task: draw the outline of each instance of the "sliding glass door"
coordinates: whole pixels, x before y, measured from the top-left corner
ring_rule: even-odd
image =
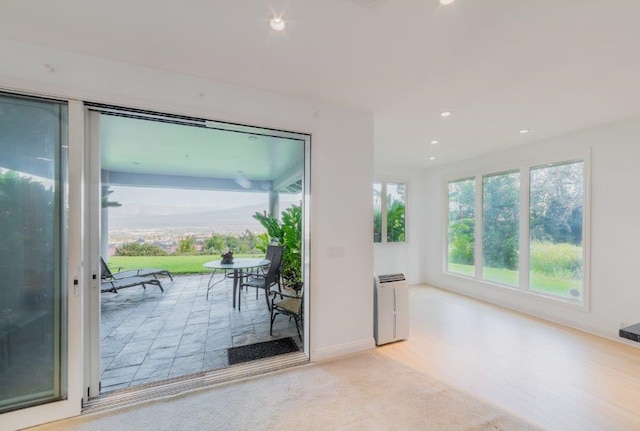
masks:
[[[274,223],[285,227],[285,213],[291,231],[299,230],[299,245],[292,248],[283,267],[283,285],[308,284],[308,221],[309,135],[130,109],[88,104],[89,163],[92,179],[88,181],[92,214],[86,234],[92,239],[87,247],[88,261],[99,263],[103,261],[112,269],[133,270],[152,267],[169,271],[173,277],[162,275],[157,280],[164,288],[135,285],[115,291],[109,289],[109,279],[105,272],[105,288],[100,284],[91,290],[89,337],[85,344],[90,369],[86,377],[89,397],[158,382],[171,378],[224,368],[230,365],[228,353],[229,349],[290,338],[296,350],[303,351],[309,336],[298,336],[299,321],[279,316],[272,329],[264,292],[255,297],[255,288],[237,293],[218,270],[215,276],[205,262],[219,262],[221,254],[231,250],[239,259],[264,258],[269,238],[264,226],[255,218],[255,214],[270,214]],[[242,309],[235,304],[242,298]]]
[[[67,105],[60,102],[0,94],[0,413],[66,398],[66,345],[66,287],[67,173]]]

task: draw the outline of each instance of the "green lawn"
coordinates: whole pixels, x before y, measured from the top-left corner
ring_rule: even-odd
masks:
[[[144,268],[152,268],[167,269],[173,274],[189,274],[206,273],[210,271],[202,266],[205,262],[222,259],[219,255],[194,255],[190,256],[110,256],[108,266],[113,270],[122,270]],[[566,298],[571,298],[569,291],[573,289],[581,290],[581,281],[574,279],[562,279],[548,276],[543,274],[533,273],[531,280],[531,290],[547,293]],[[484,268],[484,276],[486,280],[517,287],[518,279],[518,272],[499,268]],[[470,265],[457,264],[449,263],[449,272],[470,276],[474,276],[474,267]],[[262,257],[262,255],[234,255],[238,258],[253,257]]]
[[[474,276],[475,270],[473,265],[469,265],[453,263],[449,263],[448,266],[448,270],[449,272],[463,275],[472,277]]]
[[[491,281],[512,286],[518,286],[519,282],[519,272],[517,271],[509,270],[501,268],[485,267],[483,269],[483,278],[488,281]]]
[[[152,268],[165,269],[169,271],[173,274],[187,274],[206,273],[211,271],[203,267],[203,264],[207,262],[221,259],[220,255],[192,255],[190,256],[110,256],[108,264],[109,268],[113,271],[120,270],[147,268]],[[263,255],[233,255],[237,258],[258,257],[263,257]]]
[[[530,290],[547,293],[566,298],[574,298],[570,293],[570,289],[576,289],[581,292],[581,281],[576,279],[562,279],[538,273],[531,273]],[[496,268],[484,268],[484,273],[483,275],[486,280],[513,286],[517,286],[518,282],[518,271]],[[470,276],[474,276],[474,266],[468,265],[449,263],[448,267],[450,272]]]

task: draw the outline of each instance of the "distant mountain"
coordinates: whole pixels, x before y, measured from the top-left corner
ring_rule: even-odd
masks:
[[[266,209],[261,205],[193,213],[156,215],[150,214],[144,214],[144,208],[140,208],[137,215],[120,215],[117,208],[109,209],[109,230],[124,230],[176,228],[207,229],[217,232],[239,233],[248,229],[252,231],[263,231],[264,229],[259,222],[252,217],[255,212],[262,212]]]

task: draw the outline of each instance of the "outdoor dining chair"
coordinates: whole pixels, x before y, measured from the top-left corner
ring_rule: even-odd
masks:
[[[279,253],[282,257],[284,250],[284,246],[278,245],[268,245],[266,251],[265,258],[271,262],[273,261],[274,255]],[[261,267],[249,273],[245,273],[247,278],[252,277],[264,277],[268,268]],[[276,281],[277,280],[278,289],[281,290],[281,263],[278,268]],[[256,288],[256,300],[258,291]]]
[[[269,267],[265,274],[255,274],[244,281],[241,281],[240,287],[252,287],[256,288],[256,295],[259,289],[263,289],[265,292],[265,298],[268,308],[270,308],[269,293],[271,287],[277,285],[280,291],[281,289],[279,278],[281,262],[282,262],[283,246],[272,246]]]
[[[290,291],[280,292],[272,291],[271,305],[270,310],[271,314],[270,321],[270,335],[273,335],[273,325],[277,315],[286,315],[295,320],[296,327],[300,340],[302,341],[300,329],[303,313],[303,301],[304,285],[299,290],[291,292]]]

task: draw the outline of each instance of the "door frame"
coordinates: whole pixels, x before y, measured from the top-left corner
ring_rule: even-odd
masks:
[[[102,272],[100,262],[101,204],[101,191],[100,187],[101,157],[99,141],[100,113],[85,107],[86,143],[86,155],[85,159],[87,166],[87,186],[85,190],[88,207],[85,212],[87,219],[85,242],[86,248],[86,259],[89,263],[90,270],[85,275],[86,285],[88,286],[85,304],[87,315],[84,355],[84,384],[87,400],[100,394],[101,355],[100,351],[101,347],[100,325],[101,319],[100,294],[100,284]]]
[[[101,313],[100,300],[101,254],[102,216],[101,163],[100,118],[101,113],[125,112],[150,117],[171,117],[187,126],[197,127],[201,126],[248,132],[259,130],[275,133],[280,137],[299,139],[304,147],[303,182],[301,193],[302,205],[302,235],[303,245],[302,256],[304,291],[303,305],[304,309],[303,316],[304,354],[310,359],[310,250],[311,178],[311,134],[271,129],[267,127],[249,125],[232,122],[209,120],[157,111],[142,110],[120,106],[96,104],[88,102],[85,108],[85,152],[86,177],[85,200],[88,204],[85,210],[85,257],[89,269],[84,274],[86,296],[84,303],[86,315],[84,345],[83,349],[84,359],[83,394],[85,403],[89,399],[100,395],[101,387],[100,381],[101,369],[101,338],[100,331]]]

